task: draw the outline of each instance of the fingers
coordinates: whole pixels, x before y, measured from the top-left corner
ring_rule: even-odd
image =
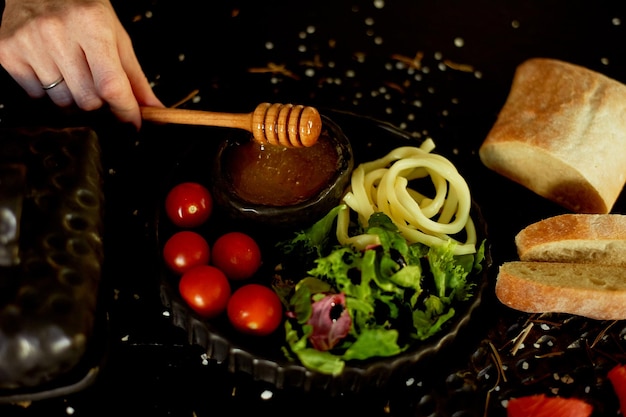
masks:
[[[103,48],[98,54],[87,54],[87,60],[93,71],[93,77],[97,90],[102,98],[107,102],[112,112],[120,119],[134,124],[138,129],[141,125],[141,116],[139,105],[164,107],[154,93],[142,69],[134,51],[131,39],[118,21],[116,24],[117,32],[114,45],[109,44],[107,48]],[[95,52],[98,48],[92,47],[84,49]]]
[[[41,98],[47,94],[56,105],[63,107],[68,107],[74,103],[74,99],[72,94],[65,81],[60,69],[53,63],[37,64],[36,62],[33,66],[15,61],[11,64],[2,64],[5,68],[30,97],[37,98]],[[38,68],[41,70],[37,71],[33,68]]]
[[[13,29],[14,36],[7,36],[5,32],[0,40],[0,62],[3,66],[29,95],[34,98],[38,98],[48,95],[55,104],[64,107],[74,104],[74,97],[68,82],[70,78],[64,70],[65,64],[69,58],[67,53],[62,45],[71,45],[65,34],[65,24],[62,19],[54,16],[48,16],[44,18],[32,19],[24,23],[17,29]],[[75,58],[71,58],[71,62],[81,62]],[[2,18],[10,19],[10,15]],[[52,82],[56,84],[51,87]],[[57,83],[60,79],[64,80]]]
[[[65,81],[64,76],[59,72],[60,75],[53,82],[49,83],[43,83],[40,87],[43,92],[49,96],[52,101],[56,104],[61,107],[67,107],[71,106],[74,102],[73,96]],[[41,76],[40,79],[44,79]]]
[[[14,27],[9,35],[3,34],[0,26],[0,63],[31,97],[39,98],[47,94],[55,104],[65,107],[74,104],[85,110],[94,110],[107,103],[111,111],[122,121],[132,123],[139,129],[141,122],[139,105],[162,106],[152,90],[135,55],[130,39],[107,0],[85,3],[81,7],[26,21],[16,31]]]
[[[92,75],[95,89],[100,97],[108,103],[110,109],[120,120],[134,124],[138,129],[141,124],[141,119],[138,101],[140,97],[135,97],[134,90],[135,75],[127,72],[126,55],[135,56],[131,46],[131,52],[125,50],[130,42],[126,33],[120,25],[115,37],[100,40],[98,44],[93,45],[87,44],[83,45],[87,62],[92,71]],[[130,68],[136,71],[136,67],[131,64]],[[143,82],[147,85],[147,79]]]
[[[137,100],[134,96],[132,86],[122,64],[120,54],[120,42],[124,42],[128,36],[109,5],[108,7],[92,7],[89,14],[83,13],[80,20],[74,20],[73,30],[70,31],[72,42],[76,47],[73,51],[68,48],[57,50],[55,55],[67,66],[60,68],[66,76],[67,84],[77,105],[82,109],[91,110],[98,108],[105,102],[109,105],[110,110],[123,122],[130,122],[138,128],[141,122],[139,107]],[[79,33],[78,28],[88,32]],[[64,52],[70,55],[63,56]]]

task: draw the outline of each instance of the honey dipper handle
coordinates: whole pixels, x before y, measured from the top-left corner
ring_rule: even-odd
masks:
[[[146,107],[141,107],[142,120],[164,123],[198,125],[237,128],[246,130],[250,130],[251,122],[251,114],[228,113],[183,109],[173,108]]]
[[[215,112],[172,108],[141,107],[142,120],[164,123],[213,126],[244,129],[252,133],[254,140],[261,144],[281,145],[287,147],[306,147],[314,145],[320,136],[322,125],[321,117],[318,111],[312,107],[305,107],[301,105],[260,103],[254,112],[248,114]]]

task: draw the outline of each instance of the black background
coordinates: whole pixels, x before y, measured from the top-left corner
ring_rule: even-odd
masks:
[[[577,63],[626,83],[626,7],[622,2],[549,0],[517,1],[476,0],[287,2],[282,0],[213,2],[185,0],[121,1],[113,2],[136,47],[137,54],[158,96],[169,106],[197,91],[186,107],[220,111],[250,112],[259,102],[293,102],[346,111],[388,122],[420,139],[432,136],[438,151],[449,157],[466,177],[488,223],[495,265],[515,257],[512,237],[525,225],[564,210],[485,169],[476,153],[507,96],[515,67],[527,58],[541,56]],[[158,283],[160,264],[153,231],[154,210],[162,201],[162,186],[180,153],[208,132],[206,128],[146,125],[139,133],[116,122],[104,109],[90,114],[56,109],[47,100],[30,100],[4,72],[0,76],[0,127],[87,125],[100,135],[103,157],[106,204],[106,260],[103,278],[101,317],[90,363],[101,365],[96,382],[76,392],[26,404],[0,406],[0,415],[92,416],[109,415],[192,416],[261,414],[286,415],[503,416],[507,399],[515,395],[539,392],[584,398],[594,405],[596,415],[616,415],[617,401],[605,379],[607,368],[624,359],[623,325],[559,316],[547,318],[549,325],[535,327],[537,347],[529,342],[524,352],[511,355],[509,341],[521,330],[529,316],[504,309],[490,291],[486,296],[486,314],[471,325],[471,332],[452,349],[415,371],[414,380],[369,392],[332,395],[322,392],[303,393],[296,389],[276,390],[245,375],[233,374],[219,364],[204,361],[201,347],[189,344],[185,331],[173,325],[168,309],[161,304]],[[533,359],[546,337],[567,354],[544,360]],[[497,348],[507,368],[507,380],[497,383],[489,346]],[[626,200],[622,194],[613,211],[624,213]],[[355,146],[375,138],[353,138]],[[592,344],[597,336],[604,334],[600,344]],[[284,70],[258,71],[277,66]]]

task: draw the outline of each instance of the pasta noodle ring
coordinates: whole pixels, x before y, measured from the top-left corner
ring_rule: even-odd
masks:
[[[398,161],[391,166],[385,175],[384,180],[387,186],[384,190],[387,203],[386,207],[380,207],[388,216],[391,211],[388,206],[393,202],[402,205],[414,215],[404,220],[409,224],[417,228],[421,227],[436,232],[451,234],[460,232],[466,224],[471,204],[471,198],[467,185],[458,172],[447,167],[442,167],[428,158],[411,158]],[[458,196],[458,206],[454,220],[449,223],[443,223],[430,219],[424,215],[418,203],[411,198],[400,199],[392,190],[393,184],[401,174],[402,170],[408,167],[422,167],[426,167],[440,175],[448,181],[450,187],[437,187],[437,194],[435,198],[447,200],[444,193],[448,192]],[[390,216],[394,222],[397,218]]]
[[[475,253],[476,235],[475,227],[470,215],[471,203],[471,195],[467,183],[450,161],[442,156],[430,152],[434,147],[432,140],[427,140],[419,147],[404,146],[394,149],[381,158],[361,164],[353,171],[350,187],[343,200],[350,209],[357,213],[359,224],[366,226],[371,215],[378,211],[386,214],[396,225],[401,234],[410,242],[420,242],[429,246],[443,244],[449,240],[457,241],[455,253]],[[348,236],[350,212],[346,210],[339,215],[337,223],[337,238],[341,244],[349,244],[362,249],[377,242],[377,236],[363,234],[355,236]],[[410,181],[427,177],[431,180],[434,195],[428,196],[425,191],[413,189],[410,185]],[[465,232],[465,242],[460,242],[452,236]]]

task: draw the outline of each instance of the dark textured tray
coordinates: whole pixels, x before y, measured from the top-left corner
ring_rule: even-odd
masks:
[[[98,362],[93,356],[95,351],[102,352],[100,342],[95,342],[96,315],[103,258],[103,199],[99,142],[95,132],[86,128],[33,128],[29,129],[4,129],[0,133],[0,401],[21,401],[72,392],[85,386],[92,381],[98,372]]]

